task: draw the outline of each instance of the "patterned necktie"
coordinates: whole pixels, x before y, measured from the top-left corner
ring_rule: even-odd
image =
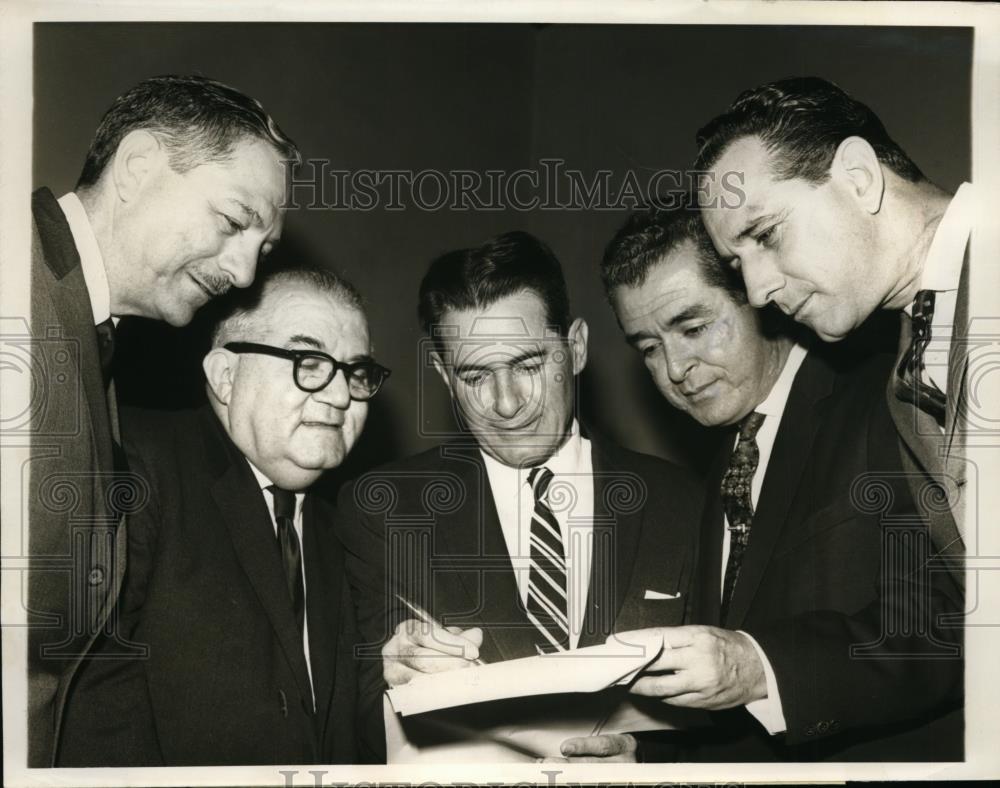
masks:
[[[759,452],[755,438],[766,416],[762,414],[753,411],[741,422],[739,438],[722,481],[721,494],[730,533],[730,549],[724,579],[721,613],[721,621],[725,622],[744,554],[747,548],[754,511],[751,496],[751,484],[759,463]]]
[[[100,364],[105,388],[110,384],[115,346],[115,327],[112,318],[110,317],[95,326],[97,337]]]
[[[274,511],[277,528],[277,541],[279,545],[286,577],[286,581],[299,631],[303,632],[305,613],[305,597],[302,573],[302,562],[299,542],[294,526],[294,517],[296,500],[293,492],[272,485],[267,488],[272,494],[274,502]]]
[[[894,379],[894,392],[897,398],[913,405],[930,415],[943,427],[946,408],[946,396],[931,380],[929,384],[923,380],[924,364],[924,352],[931,339],[931,326],[933,319],[935,299],[935,292],[931,290],[922,290],[917,293],[912,309],[911,332],[911,340],[898,365]]]
[[[547,493],[554,474],[544,466],[538,466],[532,470],[528,477],[534,496],[534,508],[530,529],[530,562],[526,609],[527,616],[538,629],[544,638],[536,646],[540,653],[548,653],[567,650],[569,646],[569,636],[566,563],[559,525],[547,502]]]

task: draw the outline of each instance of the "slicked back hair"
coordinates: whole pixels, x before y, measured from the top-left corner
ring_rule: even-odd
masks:
[[[433,327],[441,322],[443,315],[450,310],[462,311],[487,308],[502,299],[527,290],[537,295],[545,306],[547,323],[557,327],[561,336],[565,336],[569,328],[570,318],[568,293],[561,265],[551,250],[540,240],[526,232],[514,231],[494,237],[477,247],[453,251],[440,256],[432,262],[420,285],[418,311],[420,321],[425,332],[434,338]]]
[[[743,92],[727,110],[699,130],[696,139],[699,150],[695,165],[698,170],[710,170],[732,142],[745,137],[758,137],[774,158],[771,170],[779,181],[798,178],[817,184],[827,181],[835,152],[844,139],[854,136],[864,138],[874,149],[880,162],[902,178],[911,182],[923,181],[925,177],[918,167],[889,135],[880,120],[870,108],[850,96],[834,84],[817,77],[804,77],[777,81]]]
[[[228,161],[235,145],[243,140],[255,139],[270,145],[282,159],[294,164],[301,160],[295,144],[265,111],[259,102],[224,84],[201,76],[184,76],[166,75],[144,80],[117,98],[104,116],[94,136],[76,187],[82,190],[96,184],[125,136],[134,130],[146,130],[161,140],[167,150],[171,169],[182,174],[202,163]]]
[[[209,306],[215,311],[215,320],[211,334],[211,347],[216,348],[232,341],[258,341],[262,332],[267,326],[268,315],[261,315],[259,311],[265,295],[276,288],[291,285],[300,285],[309,290],[322,292],[348,307],[365,314],[364,300],[358,290],[346,279],[330,270],[303,266],[277,269],[257,277],[251,286],[245,289],[233,289]]]
[[[601,278],[607,298],[613,307],[612,294],[621,286],[638,287],[644,283],[651,268],[662,261],[669,254],[686,244],[691,244],[696,254],[701,275],[706,284],[725,290],[736,304],[748,303],[743,282],[738,273],[722,263],[703,225],[700,213],[696,208],[682,207],[670,209],[652,207],[632,213],[607,246],[600,267]]]

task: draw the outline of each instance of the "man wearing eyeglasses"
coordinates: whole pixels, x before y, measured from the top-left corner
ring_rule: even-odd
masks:
[[[359,295],[350,284],[329,272],[299,269],[276,272],[252,290],[235,297],[213,334],[212,347],[203,360],[209,403],[198,411],[162,414],[129,413],[126,449],[132,470],[144,481],[135,494],[145,501],[129,528],[130,563],[120,608],[125,636],[149,650],[144,660],[97,660],[86,667],[69,701],[61,765],[205,765],[351,762],[355,758],[354,715],[353,609],[342,568],[343,557],[326,504],[308,490],[323,472],[342,464],[364,427],[369,402],[389,372],[372,360],[367,321]],[[109,702],[121,713],[108,714]]]
[[[509,232],[473,248],[449,252],[432,263],[421,284],[419,313],[426,332],[425,357],[447,388],[461,430],[441,446],[365,474],[341,494],[342,525],[352,581],[358,585],[359,629],[374,653],[362,668],[367,725],[382,727],[381,690],[427,673],[467,668],[478,658],[490,663],[602,644],[615,631],[683,623],[701,495],[685,471],[672,463],[626,450],[584,428],[577,417],[578,377],[587,363],[587,323],[573,318],[560,262],[544,243],[525,232]],[[630,734],[566,738],[559,752],[567,758],[636,761],[638,744]],[[498,725],[524,724],[525,716],[507,717],[508,709],[477,710],[477,725],[494,713]],[[583,699],[548,696],[541,705],[579,707]],[[458,741],[477,738],[471,729],[457,734]],[[377,736],[366,726],[366,743]],[[421,608],[437,621],[422,620]]]

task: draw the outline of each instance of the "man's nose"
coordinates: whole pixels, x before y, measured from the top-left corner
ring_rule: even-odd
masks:
[[[312,396],[319,401],[342,410],[347,409],[350,405],[351,401],[349,384],[346,378],[346,374],[343,369],[338,369],[329,383],[324,388],[317,392],[313,392]]]
[[[662,350],[666,363],[669,379],[674,385],[682,383],[686,378],[694,365],[694,356],[682,348],[669,348],[665,343]]]
[[[493,394],[494,398],[493,407],[496,414],[505,419],[509,419],[515,416],[523,408],[525,401],[520,384],[508,370],[501,370],[493,375]]]
[[[741,270],[749,303],[755,308],[762,308],[774,299],[775,294],[784,287],[785,281],[778,269],[768,257],[762,255],[748,256],[741,258]]]
[[[235,287],[246,288],[253,282],[261,251],[262,243],[247,233],[234,236],[219,260],[220,268],[229,278]]]

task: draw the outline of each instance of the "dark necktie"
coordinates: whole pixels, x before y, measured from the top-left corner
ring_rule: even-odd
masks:
[[[539,652],[550,653],[567,650],[569,645],[568,603],[567,596],[567,569],[559,525],[547,502],[547,493],[554,474],[544,466],[538,466],[531,471],[528,478],[535,499],[529,537],[530,549],[529,554],[530,562],[526,608],[527,616],[538,629],[542,636],[537,645]]]
[[[932,416],[943,428],[946,408],[946,396],[932,381],[929,385],[923,379],[925,350],[931,339],[931,326],[934,312],[935,292],[931,290],[922,290],[917,293],[912,309],[910,343],[899,362],[894,379],[894,392],[897,398],[913,405]],[[905,317],[904,319],[904,342],[905,340]]]
[[[296,622],[301,633],[303,631],[305,614],[305,597],[302,573],[302,563],[300,545],[294,526],[295,502],[295,494],[271,484],[268,488],[273,495],[275,520],[277,527],[277,538],[285,573],[287,586],[293,605]]]
[[[725,621],[739,573],[743,557],[748,545],[754,511],[751,496],[751,484],[759,463],[759,452],[755,438],[765,418],[763,414],[752,412],[741,422],[738,442],[731,456],[729,466],[722,480],[721,494],[730,533],[730,549],[724,579],[721,612],[721,622]]]
[[[97,337],[100,365],[105,388],[110,384],[115,346],[115,327],[112,318],[110,317],[95,326]]]

